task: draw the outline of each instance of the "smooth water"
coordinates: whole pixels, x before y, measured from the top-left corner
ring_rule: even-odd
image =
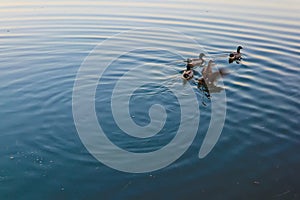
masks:
[[[299,61],[300,51],[300,4],[297,0],[279,1],[192,1],[57,1],[6,1],[0,0],[0,123],[0,199],[203,199],[300,199],[300,155],[300,134],[299,129],[300,105],[299,100],[300,78]],[[189,149],[175,162],[167,167],[153,172],[136,174],[121,172],[108,167],[97,160],[86,150],[77,133],[72,114],[72,95],[74,82],[80,65],[97,44],[118,33],[140,27],[166,28],[183,33],[197,41],[210,56],[214,57],[218,67],[230,69],[232,73],[223,79],[225,89],[219,93],[212,94],[212,98],[226,92],[227,107],[225,124],[218,142],[211,152],[203,159],[198,159],[198,153],[210,121],[211,111],[211,101],[191,83],[197,96],[201,118],[197,135]],[[133,51],[119,57],[104,74],[97,89],[95,102],[98,120],[110,139],[117,145],[129,151],[139,153],[158,150],[170,142],[176,133],[180,122],[179,102],[168,88],[178,84],[180,80],[180,71],[184,69],[184,63],[170,62],[183,59],[174,53],[154,48]],[[127,70],[147,63],[162,64],[162,70],[150,69],[146,74],[154,77],[159,84],[147,84],[142,86],[133,93],[130,103],[130,111],[136,124],[144,126],[149,123],[148,111],[151,105],[158,103],[163,105],[168,115],[164,128],[155,136],[148,138],[135,138],[123,133],[116,125],[111,113],[110,100],[115,83]],[[156,31],[152,36],[154,47],[176,48],[193,58],[200,52],[185,41],[172,40],[172,35],[164,35]],[[241,64],[228,64],[226,58],[221,56],[235,49],[238,44],[243,46],[244,59]],[[104,50],[107,56],[115,55],[116,49],[110,48]],[[136,38],[142,43],[150,43],[142,36]]]

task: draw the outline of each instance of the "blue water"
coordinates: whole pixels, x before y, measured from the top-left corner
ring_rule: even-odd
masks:
[[[300,81],[299,59],[300,53],[300,5],[298,1],[221,1],[106,1],[55,1],[43,2],[34,1],[0,1],[0,156],[0,199],[186,199],[299,199],[300,139],[299,129],[300,105],[299,101]],[[73,120],[72,105],[73,88],[77,73],[83,61],[98,44],[118,33],[136,28],[167,28],[184,34],[196,41],[215,61],[218,67],[224,67],[232,72],[222,80],[225,90],[211,94],[212,99],[226,93],[226,117],[221,136],[212,151],[203,159],[199,159],[198,153],[211,119],[211,100],[192,83],[190,83],[196,95],[201,115],[197,135],[186,152],[172,164],[156,171],[144,173],[129,173],[118,171],[107,166],[95,159],[85,147],[79,137]],[[184,69],[184,63],[172,62],[182,59],[179,55],[158,48],[176,48],[186,56],[197,57],[200,50],[183,40],[173,40],[173,35],[167,35],[156,30],[151,36],[154,48],[132,51],[120,56],[103,75],[97,88],[95,99],[98,120],[107,136],[115,145],[132,152],[139,153],[157,151],[173,140],[180,124],[180,113],[178,100],[168,88],[182,84],[182,93],[186,87],[180,77],[180,71]],[[162,64],[162,70],[153,69],[132,76],[153,76],[157,82],[143,85],[131,96],[130,110],[134,123],[145,127],[150,121],[148,113],[150,106],[157,103],[163,105],[168,115],[164,128],[155,136],[148,138],[136,138],[123,133],[112,117],[110,103],[112,92],[117,80],[130,68],[149,63]],[[237,45],[242,45],[244,58],[241,64],[228,64],[225,55],[235,49]],[[112,47],[104,50],[107,56],[116,56],[117,50]],[[142,35],[135,38],[142,43],[150,43]],[[130,40],[125,44],[130,46]]]

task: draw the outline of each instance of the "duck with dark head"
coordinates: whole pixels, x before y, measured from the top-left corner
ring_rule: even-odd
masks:
[[[205,55],[204,53],[200,53],[199,56],[199,58],[188,58],[185,62],[189,63],[191,67],[202,66],[204,66],[202,65],[206,62],[205,61],[204,59]]]
[[[195,67],[191,64],[192,62],[192,60],[190,59],[187,60],[186,70],[183,71],[182,78],[186,80],[189,80],[193,78],[194,74],[193,69],[191,68]]]
[[[244,48],[242,46],[238,46],[237,49],[237,51],[235,52],[230,53],[229,56],[228,62],[231,63],[235,61],[239,64],[239,60],[240,62],[242,58],[242,55],[240,51],[240,50]]]

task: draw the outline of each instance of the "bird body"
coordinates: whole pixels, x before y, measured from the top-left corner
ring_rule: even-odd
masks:
[[[199,58],[188,58],[186,62],[189,64],[190,64],[191,67],[194,67],[203,65],[205,61],[203,57],[206,55],[204,53],[200,53]]]
[[[182,78],[186,80],[188,80],[192,79],[194,74],[193,70],[185,70],[182,75]]]
[[[202,75],[205,80],[209,79],[208,78],[212,73],[212,68],[214,65],[214,63],[211,59],[208,63],[208,65],[202,69]]]
[[[187,63],[186,68],[187,69],[183,71],[182,78],[186,80],[189,80],[193,78],[194,73],[192,67],[190,63]]]
[[[224,69],[223,68],[218,70],[217,72],[212,72],[212,67],[215,65],[213,61],[211,60],[210,60],[207,66],[202,69],[202,75],[203,77],[198,80],[199,84],[201,84],[205,83],[206,85],[210,85],[217,81],[217,79],[224,76],[228,74],[228,73],[229,72]]]

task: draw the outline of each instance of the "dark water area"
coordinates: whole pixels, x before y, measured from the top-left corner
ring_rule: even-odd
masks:
[[[48,1],[0,1],[0,195],[0,199],[205,199],[300,199],[300,130],[299,120],[300,116],[300,67],[300,3],[294,0],[282,1],[156,1]],[[199,104],[200,118],[197,134],[191,145],[183,155],[173,163],[159,170],[143,173],[127,173],[110,168],[93,157],[85,147],[77,133],[72,111],[72,100],[73,88],[77,73],[84,60],[97,45],[116,34],[137,28],[153,28],[153,32],[132,38],[144,44],[151,43],[158,49],[139,49],[120,56],[102,76],[95,95],[95,107],[99,123],[109,139],[117,146],[135,153],[151,152],[161,149],[174,138],[180,124],[179,100],[169,88],[182,86],[182,96],[186,86],[182,82],[180,73],[184,68],[184,63],[175,62],[183,58],[173,52],[165,52],[162,48],[176,48],[185,57],[197,57],[200,51],[185,40],[175,39],[177,35],[170,35],[158,31],[168,29],[177,31],[196,41],[216,64],[232,72],[222,80],[225,90],[211,94],[213,98],[226,93],[226,118],[219,140],[208,155],[199,160],[198,153],[211,119],[211,101],[197,87],[194,83],[190,83]],[[117,80],[134,67],[148,64],[155,66],[146,70],[138,70],[131,75],[146,79],[151,75],[156,82],[143,85],[134,92],[130,99],[130,114],[137,125],[145,126],[151,122],[148,113],[151,105],[159,103],[166,109],[167,118],[164,127],[154,137],[137,138],[124,134],[114,121],[110,101]],[[233,63],[229,65],[226,56],[239,45],[243,45],[243,61],[239,64]],[[118,50],[113,47],[103,50],[108,57],[118,55]],[[133,88],[125,88],[122,93],[126,94]],[[125,41],[123,45],[131,45],[129,40]],[[189,127],[184,134],[189,134]]]

